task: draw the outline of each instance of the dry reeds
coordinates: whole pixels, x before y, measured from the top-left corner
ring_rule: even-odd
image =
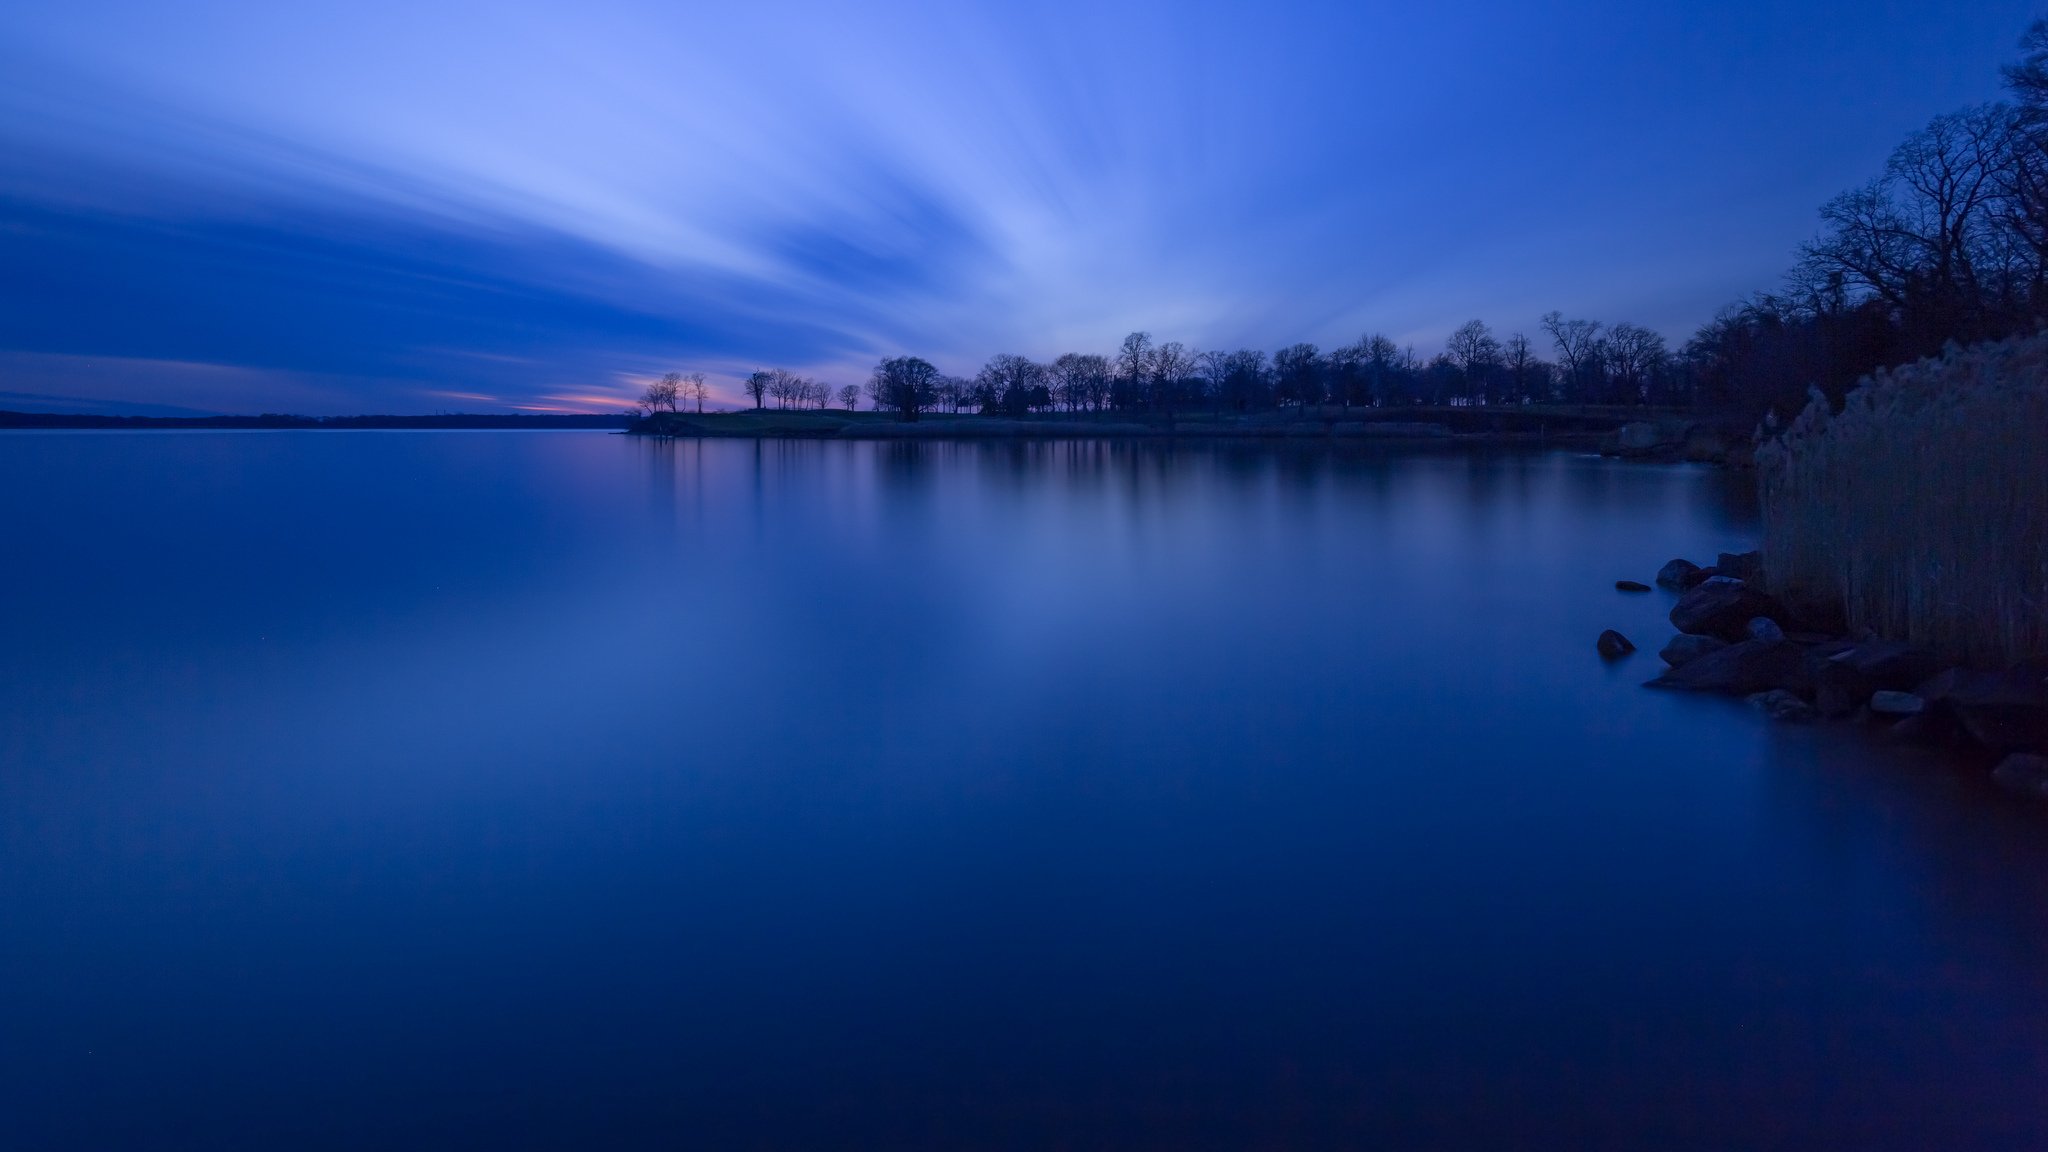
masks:
[[[2048,334],[1959,349],[1952,346],[1942,357],[1874,374],[1852,391],[1838,414],[1818,394],[1783,434],[1761,445],[1757,457],[1764,521],[1765,576],[1776,591],[1840,601],[1852,628],[1912,641],[1956,662],[1993,666],[2048,653]]]

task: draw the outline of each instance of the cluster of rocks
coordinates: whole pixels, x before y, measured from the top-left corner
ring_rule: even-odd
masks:
[[[1649,687],[1740,695],[1771,717],[1788,721],[1855,718],[1883,726],[1897,738],[1919,742],[1968,744],[2002,758],[1993,774],[2003,785],[2048,797],[2048,661],[2026,662],[2000,671],[1943,666],[1931,653],[1905,643],[1871,637],[1850,639],[1838,620],[1811,606],[1784,603],[1763,589],[1759,553],[1722,554],[1712,567],[1674,559],[1658,573],[1657,584],[1680,594],[1669,615],[1679,634],[1658,653],[1669,667]],[[1610,631],[1596,645],[1603,656],[1615,660],[1635,650],[1625,638]]]
[[[1608,434],[1601,442],[1601,454],[1627,459],[1666,462],[1686,461],[1724,464],[1735,467],[1750,467],[1753,463],[1753,446],[1749,438],[1738,429],[1688,419],[1668,418],[1630,422]]]

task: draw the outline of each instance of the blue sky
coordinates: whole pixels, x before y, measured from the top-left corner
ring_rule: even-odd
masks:
[[[1898,139],[1936,113],[1998,96],[1997,72],[2035,11],[2023,3],[1432,4],[1224,3],[458,3],[15,0],[0,10],[0,406],[324,412],[596,408],[633,394],[649,373],[701,367],[719,381],[770,364],[853,383],[878,356],[912,352],[964,373],[995,352],[1108,351],[1133,328],[1200,347],[1343,343],[1382,330],[1426,353],[1468,318],[1531,333],[1545,310],[1646,324],[1679,341],[1726,302],[1775,283],[1829,195],[1874,176]]]

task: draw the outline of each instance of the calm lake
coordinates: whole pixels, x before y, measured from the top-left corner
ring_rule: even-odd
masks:
[[[0,433],[0,1145],[10,1149],[631,1148],[2048,1148],[2048,811],[1849,729],[1774,726],[1738,702],[1651,693],[1670,597],[1615,593],[1612,581],[1753,542],[1741,481],[1707,468],[1629,465],[1565,454],[1109,444],[652,443],[593,432]],[[1607,626],[1645,649],[1610,667],[1592,649]]]

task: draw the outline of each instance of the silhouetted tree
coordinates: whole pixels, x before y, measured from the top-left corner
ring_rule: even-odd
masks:
[[[838,398],[842,407],[849,411],[857,409],[861,391],[858,385],[848,384],[838,389]]]
[[[1047,368],[1025,357],[1012,354],[999,354],[991,358],[975,378],[973,392],[983,412],[1016,414],[1051,404]]]
[[[1305,406],[1320,404],[1323,398],[1323,363],[1315,344],[1298,343],[1276,352],[1273,358],[1273,369],[1278,399],[1284,403],[1289,401]]]
[[[765,408],[765,399],[775,380],[774,372],[760,369],[750,374],[743,383],[744,390],[753,399],[757,409]]]
[[[1651,383],[1662,370],[1667,354],[1664,338],[1651,330],[1626,322],[1614,324],[1605,339],[1604,352],[1609,374],[1622,399],[1631,403],[1641,403],[1647,400]]]
[[[669,372],[646,386],[640,402],[649,414],[659,411],[676,412],[679,392],[683,377],[678,372]]]
[[[1160,411],[1170,415],[1183,399],[1195,370],[1196,358],[1181,342],[1171,341],[1159,345],[1154,349],[1150,361],[1151,388],[1150,405]]]
[[[920,413],[935,404],[940,373],[934,366],[918,357],[905,356],[883,359],[873,371],[868,386],[875,409],[896,411],[902,420],[915,421]]]
[[[1137,408],[1143,404],[1151,370],[1153,348],[1150,333],[1140,331],[1131,333],[1125,337],[1112,361],[1112,403],[1119,408]]]
[[[1558,364],[1568,398],[1581,399],[1597,391],[1596,379],[1601,367],[1600,339],[1603,326],[1595,320],[1566,320],[1560,312],[1552,311],[1541,318],[1541,327],[1551,336],[1558,355]]]
[[[1446,352],[1463,376],[1464,396],[1476,403],[1483,403],[1490,399],[1489,377],[1500,362],[1501,348],[1485,322],[1475,319],[1459,327],[1447,340]]]

